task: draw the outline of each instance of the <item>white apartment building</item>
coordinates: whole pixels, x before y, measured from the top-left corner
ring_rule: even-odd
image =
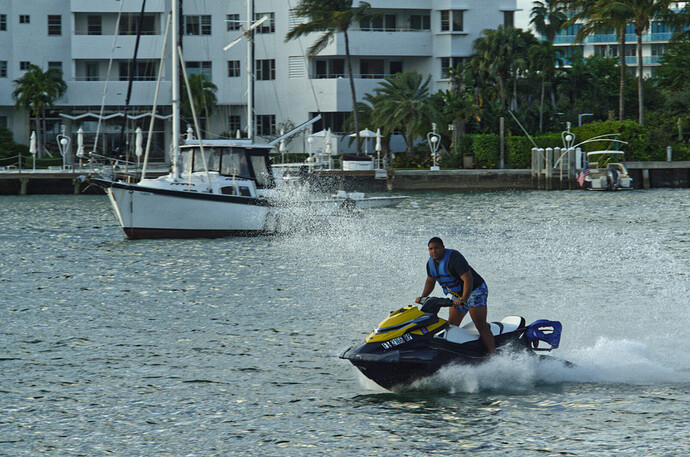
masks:
[[[263,136],[275,134],[280,128],[300,124],[320,112],[324,119],[313,126],[317,131],[328,126],[338,133],[352,109],[349,81],[346,72],[344,39],[341,33],[314,60],[304,57],[316,36],[285,42],[285,36],[298,20],[291,12],[299,0],[254,0],[251,15],[245,0],[182,0],[181,5],[181,38],[186,69],[190,73],[205,73],[217,87],[218,108],[212,117],[207,136],[232,133],[247,128],[247,47],[244,41],[224,52],[225,45],[241,35],[246,22],[267,16],[268,20],[254,31],[254,114],[256,135]],[[46,68],[60,68],[68,85],[67,93],[58,103],[49,125],[53,139],[63,124],[70,134],[80,127],[89,134],[94,133],[102,104],[105,124],[104,148],[116,144],[128,90],[128,82],[142,0],[5,0],[0,3],[0,126],[11,128],[17,142],[28,144],[27,113],[15,110],[11,82],[21,76],[30,63]],[[371,91],[386,77],[400,71],[413,70],[432,77],[432,90],[446,88],[445,69],[472,54],[472,42],[486,29],[513,25],[517,0],[370,0],[373,10],[382,14],[377,20],[354,25],[349,33],[358,100]],[[127,128],[140,124],[146,132],[153,100],[171,0],[147,0],[144,15],[128,115],[136,118]],[[165,54],[155,139],[161,157],[169,136],[170,92],[171,84],[170,47],[169,43]]]
[[[597,55],[608,57],[620,57],[618,37],[613,30],[607,32],[589,36],[581,43],[574,43],[578,31],[582,28],[582,24],[577,23],[562,30],[554,39],[554,46],[561,51],[561,55],[564,56],[566,66],[569,58],[577,52],[586,57]],[[666,48],[674,33],[667,23],[660,20],[652,20],[647,30],[642,36],[642,60],[644,77],[652,77]],[[625,39],[625,60],[630,72],[637,75],[637,36],[632,24],[627,25]],[[685,7],[686,2],[675,2],[672,6],[676,12]]]

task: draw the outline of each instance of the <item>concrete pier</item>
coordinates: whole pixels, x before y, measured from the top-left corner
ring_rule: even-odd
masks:
[[[373,191],[415,191],[456,190],[460,191],[523,190],[535,189],[537,183],[541,189],[561,190],[580,187],[571,179],[564,179],[556,173],[552,173],[548,181],[545,172],[537,173],[530,169],[469,169],[447,170],[442,169],[437,171],[425,170],[389,170],[384,172],[372,170],[362,171],[343,171],[339,170],[317,171],[308,175],[324,190]],[[102,190],[95,186],[90,186],[82,179],[87,175],[87,171],[14,170],[0,172],[0,195],[65,194],[101,194]],[[630,162],[626,163],[635,189],[662,188],[690,188],[690,161],[677,162]]]

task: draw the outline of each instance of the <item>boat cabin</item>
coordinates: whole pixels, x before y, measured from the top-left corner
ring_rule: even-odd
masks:
[[[269,155],[270,147],[257,147],[204,145],[202,154],[201,148],[197,145],[185,145],[180,148],[180,153],[183,173],[211,173],[235,179],[246,179],[254,181],[257,188],[274,188],[275,182],[270,163]]]

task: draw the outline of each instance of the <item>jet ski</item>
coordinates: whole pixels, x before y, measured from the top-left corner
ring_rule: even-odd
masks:
[[[341,354],[340,358],[347,359],[367,377],[382,387],[388,389],[430,376],[447,364],[476,364],[487,360],[488,354],[473,323],[458,327],[439,317],[438,313],[442,307],[452,306],[451,299],[431,297],[424,300],[421,309],[416,306],[406,306],[390,313],[366,338],[364,343],[352,346]],[[559,346],[562,328],[559,321],[538,320],[528,325],[522,316],[509,316],[498,322],[489,323],[494,336],[497,352],[509,348],[528,352],[549,351]]]

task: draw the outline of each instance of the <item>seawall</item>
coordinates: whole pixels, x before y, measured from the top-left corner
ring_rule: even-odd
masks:
[[[420,170],[358,171],[316,171],[306,176],[324,190],[331,191],[341,189],[349,191],[361,190],[366,191],[414,191],[447,190],[467,191],[520,190],[536,189],[536,183],[530,169],[462,169],[458,170]],[[24,170],[0,171],[0,195],[65,194],[101,194],[102,190],[85,182],[86,171]],[[690,188],[690,161],[674,162],[630,162],[626,164],[636,189],[659,188]],[[556,172],[552,189],[568,189],[567,179],[561,180]],[[570,188],[578,187],[571,181]]]

